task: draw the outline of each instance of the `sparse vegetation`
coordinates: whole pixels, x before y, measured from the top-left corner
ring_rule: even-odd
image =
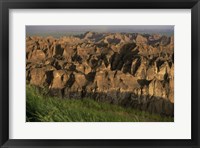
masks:
[[[147,112],[136,110],[132,108],[126,108],[119,106],[111,104],[101,102],[93,101],[95,100],[85,98],[80,100],[72,99],[64,99],[51,97],[42,94],[45,93],[45,90],[39,90],[35,87],[27,84],[26,89],[26,121],[29,122],[172,122],[175,120],[170,117],[161,117],[160,115],[147,113]]]

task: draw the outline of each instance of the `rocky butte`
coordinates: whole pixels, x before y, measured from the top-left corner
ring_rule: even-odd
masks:
[[[48,88],[48,94],[52,96],[57,96],[64,99],[80,99],[89,98],[97,100],[139,109],[154,113],[170,116],[174,116],[174,37],[155,34],[121,33],[106,33],[86,32],[85,34],[73,36],[68,36],[59,38],[34,36],[26,38],[26,79],[28,83],[43,88]]]

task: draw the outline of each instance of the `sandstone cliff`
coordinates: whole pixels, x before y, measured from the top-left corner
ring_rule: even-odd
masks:
[[[77,36],[62,37],[58,39],[51,37],[41,37],[35,36],[26,38],[26,80],[31,84],[41,87],[45,87],[49,90],[48,95],[57,96],[64,98],[72,98],[76,99],[91,98],[99,101],[103,101],[137,108],[151,112],[156,113],[173,116],[174,112],[174,41],[173,36],[169,37],[156,34],[148,35],[150,34],[124,33],[104,33],[86,32],[85,34]]]

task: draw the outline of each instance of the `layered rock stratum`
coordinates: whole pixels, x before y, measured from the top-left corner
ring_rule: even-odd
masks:
[[[48,95],[55,96],[65,99],[79,99],[90,98],[99,101],[103,101],[115,104],[136,108],[154,113],[172,116],[174,115],[174,37],[156,34],[122,33],[106,33],[86,32],[85,34],[73,36],[67,36],[58,38],[33,36],[26,38],[26,79],[28,83],[39,87],[48,89]]]

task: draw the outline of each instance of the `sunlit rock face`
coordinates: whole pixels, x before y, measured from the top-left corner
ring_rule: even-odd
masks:
[[[50,89],[48,90],[49,95],[61,97],[64,99],[81,99],[88,98],[141,109],[150,112],[173,116],[174,112],[174,36],[169,37],[156,34],[148,35],[150,34],[112,33],[104,33],[86,32],[85,34],[78,36],[63,37],[58,39],[51,37],[41,37],[35,36],[26,38],[26,79],[30,84]]]

